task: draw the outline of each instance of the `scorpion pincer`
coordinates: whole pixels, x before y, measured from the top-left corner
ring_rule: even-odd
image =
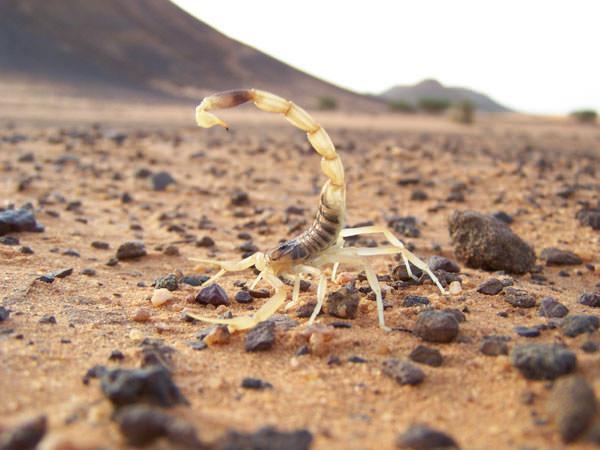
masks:
[[[322,156],[321,168],[328,179],[321,190],[319,207],[312,225],[300,235],[281,244],[265,253],[258,252],[240,261],[220,261],[191,258],[198,262],[217,265],[221,269],[204,284],[209,285],[226,273],[240,271],[254,267],[260,272],[250,288],[255,287],[260,280],[267,282],[274,290],[272,297],[252,315],[224,319],[204,317],[189,313],[190,317],[205,322],[227,325],[230,331],[249,329],[272,316],[285,303],[286,295],[280,276],[293,280],[292,301],[287,305],[285,310],[298,303],[301,275],[308,274],[318,279],[317,303],[308,322],[312,324],[322,308],[327,288],[327,280],[322,267],[333,264],[332,281],[336,279],[336,272],[340,263],[350,264],[361,267],[376,298],[379,326],[386,331],[381,289],[376,274],[367,261],[368,256],[400,254],[410,276],[417,279],[412,273],[409,262],[427,274],[444,294],[444,289],[427,264],[405,248],[401,241],[387,228],[380,226],[368,226],[353,228],[345,228],[346,199],[346,188],[343,164],[327,132],[304,110],[292,102],[270,93],[254,89],[245,89],[222,92],[206,97],[196,109],[196,122],[201,127],[207,128],[217,125],[228,128],[227,124],[209,111],[216,109],[229,108],[251,101],[262,111],[280,113],[292,124],[304,131],[313,148]],[[381,233],[391,245],[372,248],[344,247],[344,237]]]

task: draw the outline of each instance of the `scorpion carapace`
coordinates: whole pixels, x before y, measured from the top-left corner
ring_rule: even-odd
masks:
[[[254,288],[259,281],[264,280],[275,290],[273,296],[251,316],[241,316],[229,319],[210,318],[188,313],[189,317],[206,322],[227,325],[230,331],[248,329],[272,316],[285,303],[286,295],[280,276],[293,279],[292,301],[287,305],[286,310],[299,301],[300,274],[309,274],[318,278],[317,303],[308,322],[312,324],[322,307],[326,292],[326,277],[321,268],[333,263],[332,280],[335,281],[337,268],[340,262],[360,266],[365,272],[367,280],[376,297],[379,326],[388,331],[385,325],[381,289],[375,273],[367,261],[367,256],[400,254],[410,276],[414,278],[409,262],[427,274],[444,294],[445,290],[426,264],[403,245],[386,227],[370,226],[354,228],[344,228],[346,207],[346,189],[343,165],[327,132],[304,110],[292,102],[270,93],[254,89],[246,89],[218,93],[205,98],[196,109],[196,121],[199,126],[207,128],[217,125],[228,128],[227,124],[209,111],[216,109],[229,108],[251,101],[262,111],[281,113],[290,123],[306,132],[312,147],[322,156],[321,167],[328,179],[321,191],[319,207],[314,221],[308,229],[297,237],[287,241],[264,253],[258,252],[239,262],[192,259],[199,262],[218,265],[220,269],[205,285],[211,284],[227,272],[241,271],[255,266],[260,273],[250,287]],[[368,248],[344,247],[344,238],[355,235],[382,233],[392,246]]]

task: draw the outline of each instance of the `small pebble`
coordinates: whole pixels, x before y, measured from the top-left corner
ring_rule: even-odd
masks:
[[[458,281],[452,281],[449,286],[448,290],[451,295],[456,295],[460,293],[461,293],[462,289],[461,283]]]
[[[236,302],[240,303],[241,304],[247,304],[252,302],[253,301],[253,297],[246,291],[241,291],[237,292],[234,298]]]
[[[223,305],[228,306],[230,303],[228,296],[225,290],[218,284],[214,283],[207,287],[200,290],[196,297],[196,302],[207,305],[208,304],[216,306]]]
[[[151,298],[151,302],[154,307],[158,307],[163,305],[174,298],[174,297],[170,290],[163,288],[155,289],[154,290]]]
[[[506,336],[489,336],[484,338],[480,346],[479,351],[483,354],[487,356],[491,356],[508,355],[509,351],[507,342],[510,338]]]
[[[500,293],[505,287],[501,281],[495,278],[491,278],[478,285],[477,292],[487,295],[496,295]]]
[[[591,333],[599,328],[600,324],[600,320],[597,316],[591,315],[585,315],[570,315],[564,318],[560,325],[561,329],[566,336],[574,337],[584,333]]]
[[[269,389],[273,388],[272,384],[257,378],[246,377],[242,380],[241,387],[246,389],[259,390]]]
[[[357,316],[358,306],[360,299],[358,293],[354,288],[343,287],[329,294],[326,303],[327,313],[332,316],[344,319],[353,319]]]
[[[443,361],[443,358],[439,350],[421,345],[419,345],[414,349],[413,349],[409,356],[412,361],[434,367],[438,367],[442,365]]]
[[[540,336],[540,329],[536,327],[518,326],[515,327],[515,332],[520,336],[529,338],[536,337]]]
[[[534,380],[552,380],[558,377],[572,372],[576,369],[577,363],[576,355],[569,349],[558,344],[529,344],[517,346],[511,351],[511,362],[526,378]]]
[[[547,266],[574,265],[579,265],[583,263],[582,259],[577,255],[570,251],[558,249],[559,248],[550,247],[542,250],[540,254],[541,259],[546,261]]]
[[[433,450],[452,449],[457,450],[459,447],[455,440],[447,434],[424,425],[413,425],[397,437],[396,442],[396,447],[401,449],[422,450]]]
[[[539,315],[544,317],[551,318],[561,318],[565,316],[569,313],[569,309],[555,299],[551,297],[545,297],[540,301]]]
[[[578,302],[579,303],[587,306],[594,307],[600,307],[600,293],[584,293],[579,297]]]
[[[39,323],[42,324],[55,324],[57,323],[56,318],[52,315],[51,315],[45,314],[47,315],[43,315],[39,320]]]
[[[231,335],[227,326],[223,325],[218,325],[213,327],[211,331],[202,339],[208,346],[221,345],[229,344]]]
[[[140,241],[129,241],[120,245],[117,250],[116,254],[116,258],[121,261],[124,260],[139,258],[147,255],[144,243]]]
[[[414,329],[414,333],[426,341],[447,343],[455,339],[459,331],[459,324],[453,314],[441,311],[430,310],[421,312],[418,316]]]
[[[402,306],[405,307],[409,307],[420,306],[429,305],[430,303],[429,299],[427,297],[415,295],[407,295],[403,300]]]
[[[146,308],[140,308],[135,311],[135,312],[132,318],[133,321],[142,323],[150,321],[151,315],[150,311]]]
[[[403,361],[396,359],[388,359],[383,362],[382,368],[382,372],[386,375],[394,379],[399,385],[416,385],[421,383],[425,378],[425,374],[420,368],[408,361]]]
[[[245,351],[250,352],[263,351],[270,350],[273,346],[275,342],[275,323],[267,321],[260,323],[250,330],[245,337]]]
[[[506,288],[504,300],[510,304],[515,307],[522,308],[531,308],[536,305],[536,301],[535,297],[524,290],[512,288],[508,287],[510,288]]]

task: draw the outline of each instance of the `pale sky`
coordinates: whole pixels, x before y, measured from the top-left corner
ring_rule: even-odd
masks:
[[[446,85],[467,87],[483,92],[503,104],[521,111],[534,113],[563,114],[579,108],[600,109],[600,0],[505,0],[496,2],[471,0],[373,0],[351,1],[305,0],[292,2],[281,0],[215,0],[208,2],[197,0],[174,0],[182,7],[221,32],[315,76],[358,92],[378,93],[396,84],[412,84],[426,78],[435,78]]]

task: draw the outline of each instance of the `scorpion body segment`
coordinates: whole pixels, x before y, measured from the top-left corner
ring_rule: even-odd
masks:
[[[321,269],[324,265],[333,264],[333,279],[338,265],[342,262],[361,266],[365,271],[368,282],[376,296],[379,324],[381,328],[386,329],[383,314],[383,303],[381,291],[375,272],[366,262],[366,256],[400,254],[411,276],[409,262],[428,274],[443,293],[444,289],[426,264],[413,254],[388,230],[382,227],[344,228],[346,209],[346,188],[343,164],[327,132],[304,110],[291,101],[267,92],[253,89],[227,91],[206,97],[196,109],[196,121],[199,126],[207,128],[217,125],[228,128],[225,122],[209,111],[216,109],[229,108],[252,101],[259,110],[283,114],[290,123],[306,132],[308,140],[321,157],[321,169],[328,179],[321,190],[319,207],[312,225],[300,235],[281,244],[263,254],[259,252],[239,262],[223,262],[200,259],[193,260],[217,265],[221,268],[206,284],[210,284],[229,271],[240,271],[255,266],[260,272],[252,287],[264,279],[276,292],[253,316],[242,316],[231,319],[216,319],[187,314],[193,318],[211,323],[227,324],[231,331],[250,328],[273,315],[284,302],[286,296],[279,276],[291,276],[294,280],[292,300],[288,307],[298,302],[300,274],[307,273],[319,278],[317,293],[317,304],[309,320],[309,324],[314,321],[322,306],[326,292],[326,278]],[[393,246],[374,248],[343,248],[344,237],[381,232]]]

